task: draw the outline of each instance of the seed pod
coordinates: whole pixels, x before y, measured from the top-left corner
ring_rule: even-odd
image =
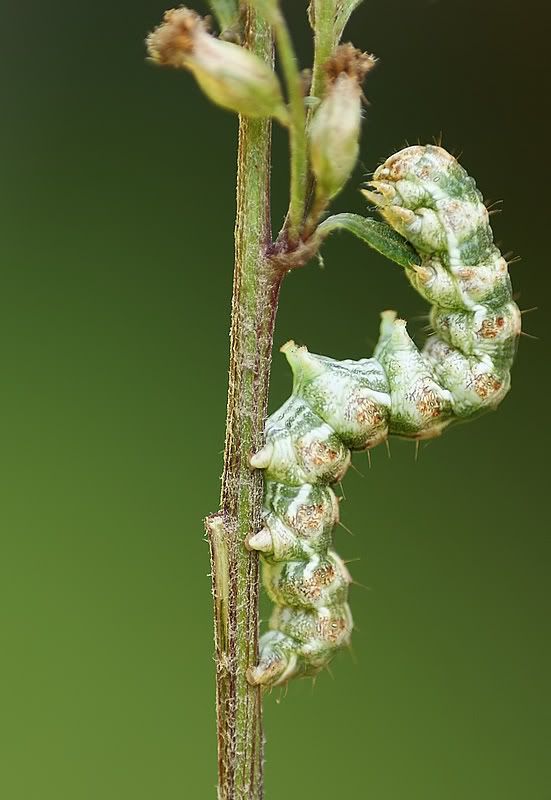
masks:
[[[184,8],[165,11],[164,22],[147,37],[146,43],[150,58],[158,64],[191,70],[204,93],[215,103],[232,111],[251,117],[275,117],[284,125],[288,117],[278,78],[270,67],[251,52],[236,44],[218,39],[208,33],[205,21],[194,11]]]
[[[315,113],[310,129],[310,154],[313,171],[317,181],[317,194],[328,201],[341,190],[350,176],[358,158],[361,121],[362,80],[375,63],[374,57],[360,52],[351,45],[343,45],[337,49],[325,67],[328,83],[328,91]]]

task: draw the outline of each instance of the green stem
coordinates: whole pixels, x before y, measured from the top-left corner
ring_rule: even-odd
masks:
[[[315,22],[314,27],[315,37],[314,41],[315,47],[313,72],[312,77],[311,96],[319,99],[323,98],[325,87],[324,65],[331,55],[336,44],[334,30],[336,10],[335,0],[313,0],[312,6]]]
[[[263,444],[263,432],[267,406],[273,334],[281,277],[268,262],[266,254],[271,238],[269,211],[269,193],[271,125],[268,120],[240,117],[237,180],[237,211],[235,231],[235,262],[233,291],[226,437],[220,513],[208,519],[206,525],[211,547],[215,625],[219,785],[218,800],[261,800],[263,748],[261,692],[246,681],[246,671],[258,660],[258,607],[259,577],[257,556],[248,552],[242,544],[248,532],[260,529],[263,488],[261,473],[250,469],[249,458]],[[269,64],[273,59],[272,29],[260,12],[247,4],[244,15],[244,45]]]
[[[306,119],[301,76],[291,38],[284,18],[278,5],[274,2],[270,14],[270,20],[274,30],[283,72],[288,92],[290,111],[289,129],[291,158],[290,163],[291,178],[290,201],[288,216],[288,229],[290,242],[295,244],[298,239],[304,216],[308,162],[307,157]]]

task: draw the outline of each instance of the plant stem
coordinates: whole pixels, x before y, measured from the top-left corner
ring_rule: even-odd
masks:
[[[288,216],[289,241],[296,244],[303,221],[306,197],[306,188],[308,161],[307,154],[306,117],[302,87],[302,82],[297,60],[286,22],[277,3],[273,3],[270,19],[275,33],[281,64],[285,78],[289,99],[290,115],[289,126],[291,161],[290,165],[291,173],[290,202]]]
[[[319,99],[323,99],[325,84],[324,65],[331,55],[336,44],[334,31],[335,17],[335,0],[314,0],[313,6],[315,19],[315,47],[311,91],[311,96]]]
[[[226,438],[222,487],[221,511],[206,521],[211,549],[215,622],[219,785],[218,800],[261,800],[263,795],[262,778],[263,743],[261,692],[246,681],[246,670],[258,660],[258,598],[259,586],[258,557],[244,549],[243,540],[248,532],[260,529],[263,486],[261,473],[250,469],[250,455],[261,447],[267,406],[273,333],[281,276],[268,262],[266,253],[271,240],[269,197],[271,126],[269,121],[240,117],[239,129],[235,253]],[[244,17],[244,45],[265,61],[273,63],[272,30],[261,13],[247,4]]]
[[[239,7],[238,0],[209,0],[209,4],[217,19],[223,34],[228,29],[229,29],[237,23],[239,16]]]

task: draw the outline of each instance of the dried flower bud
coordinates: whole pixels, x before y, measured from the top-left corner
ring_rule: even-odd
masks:
[[[288,116],[277,77],[271,68],[251,52],[233,43],[220,40],[209,34],[204,20],[194,11],[183,7],[165,12],[163,23],[150,33],[146,41],[149,56],[156,63],[190,70],[205,93],[212,101],[225,108],[249,117],[275,117],[286,125]]]
[[[361,120],[362,82],[367,72],[373,67],[375,60],[373,56],[362,53],[349,44],[338,47],[325,66],[328,89],[314,116],[310,129],[310,153],[313,171],[316,178],[318,195],[329,200],[340,191],[350,176],[358,157]]]

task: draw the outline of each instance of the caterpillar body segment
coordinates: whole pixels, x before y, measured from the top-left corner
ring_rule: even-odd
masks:
[[[342,478],[350,463],[350,451],[372,448],[392,435],[418,440],[438,436],[448,425],[496,407],[510,388],[510,372],[520,331],[520,313],[513,300],[507,264],[494,244],[487,212],[475,184],[453,157],[437,146],[415,146],[395,154],[377,169],[366,196],[380,211],[387,223],[412,244],[420,259],[404,268],[413,287],[431,304],[430,320],[434,332],[420,352],[407,332],[406,323],[391,311],[383,311],[379,339],[372,359],[336,361],[289,342],[282,348],[293,372],[293,395],[266,421],[266,445],[251,458],[251,466],[265,470],[264,527],[247,538],[246,546],[263,554],[265,588],[275,606],[268,631],[261,639],[259,663],[248,672],[250,682],[268,687],[281,684],[296,676],[314,675],[327,665],[337,650],[350,643],[352,619],[347,600],[350,577],[345,565],[331,548],[332,530],[339,520],[338,502],[331,485]]]

